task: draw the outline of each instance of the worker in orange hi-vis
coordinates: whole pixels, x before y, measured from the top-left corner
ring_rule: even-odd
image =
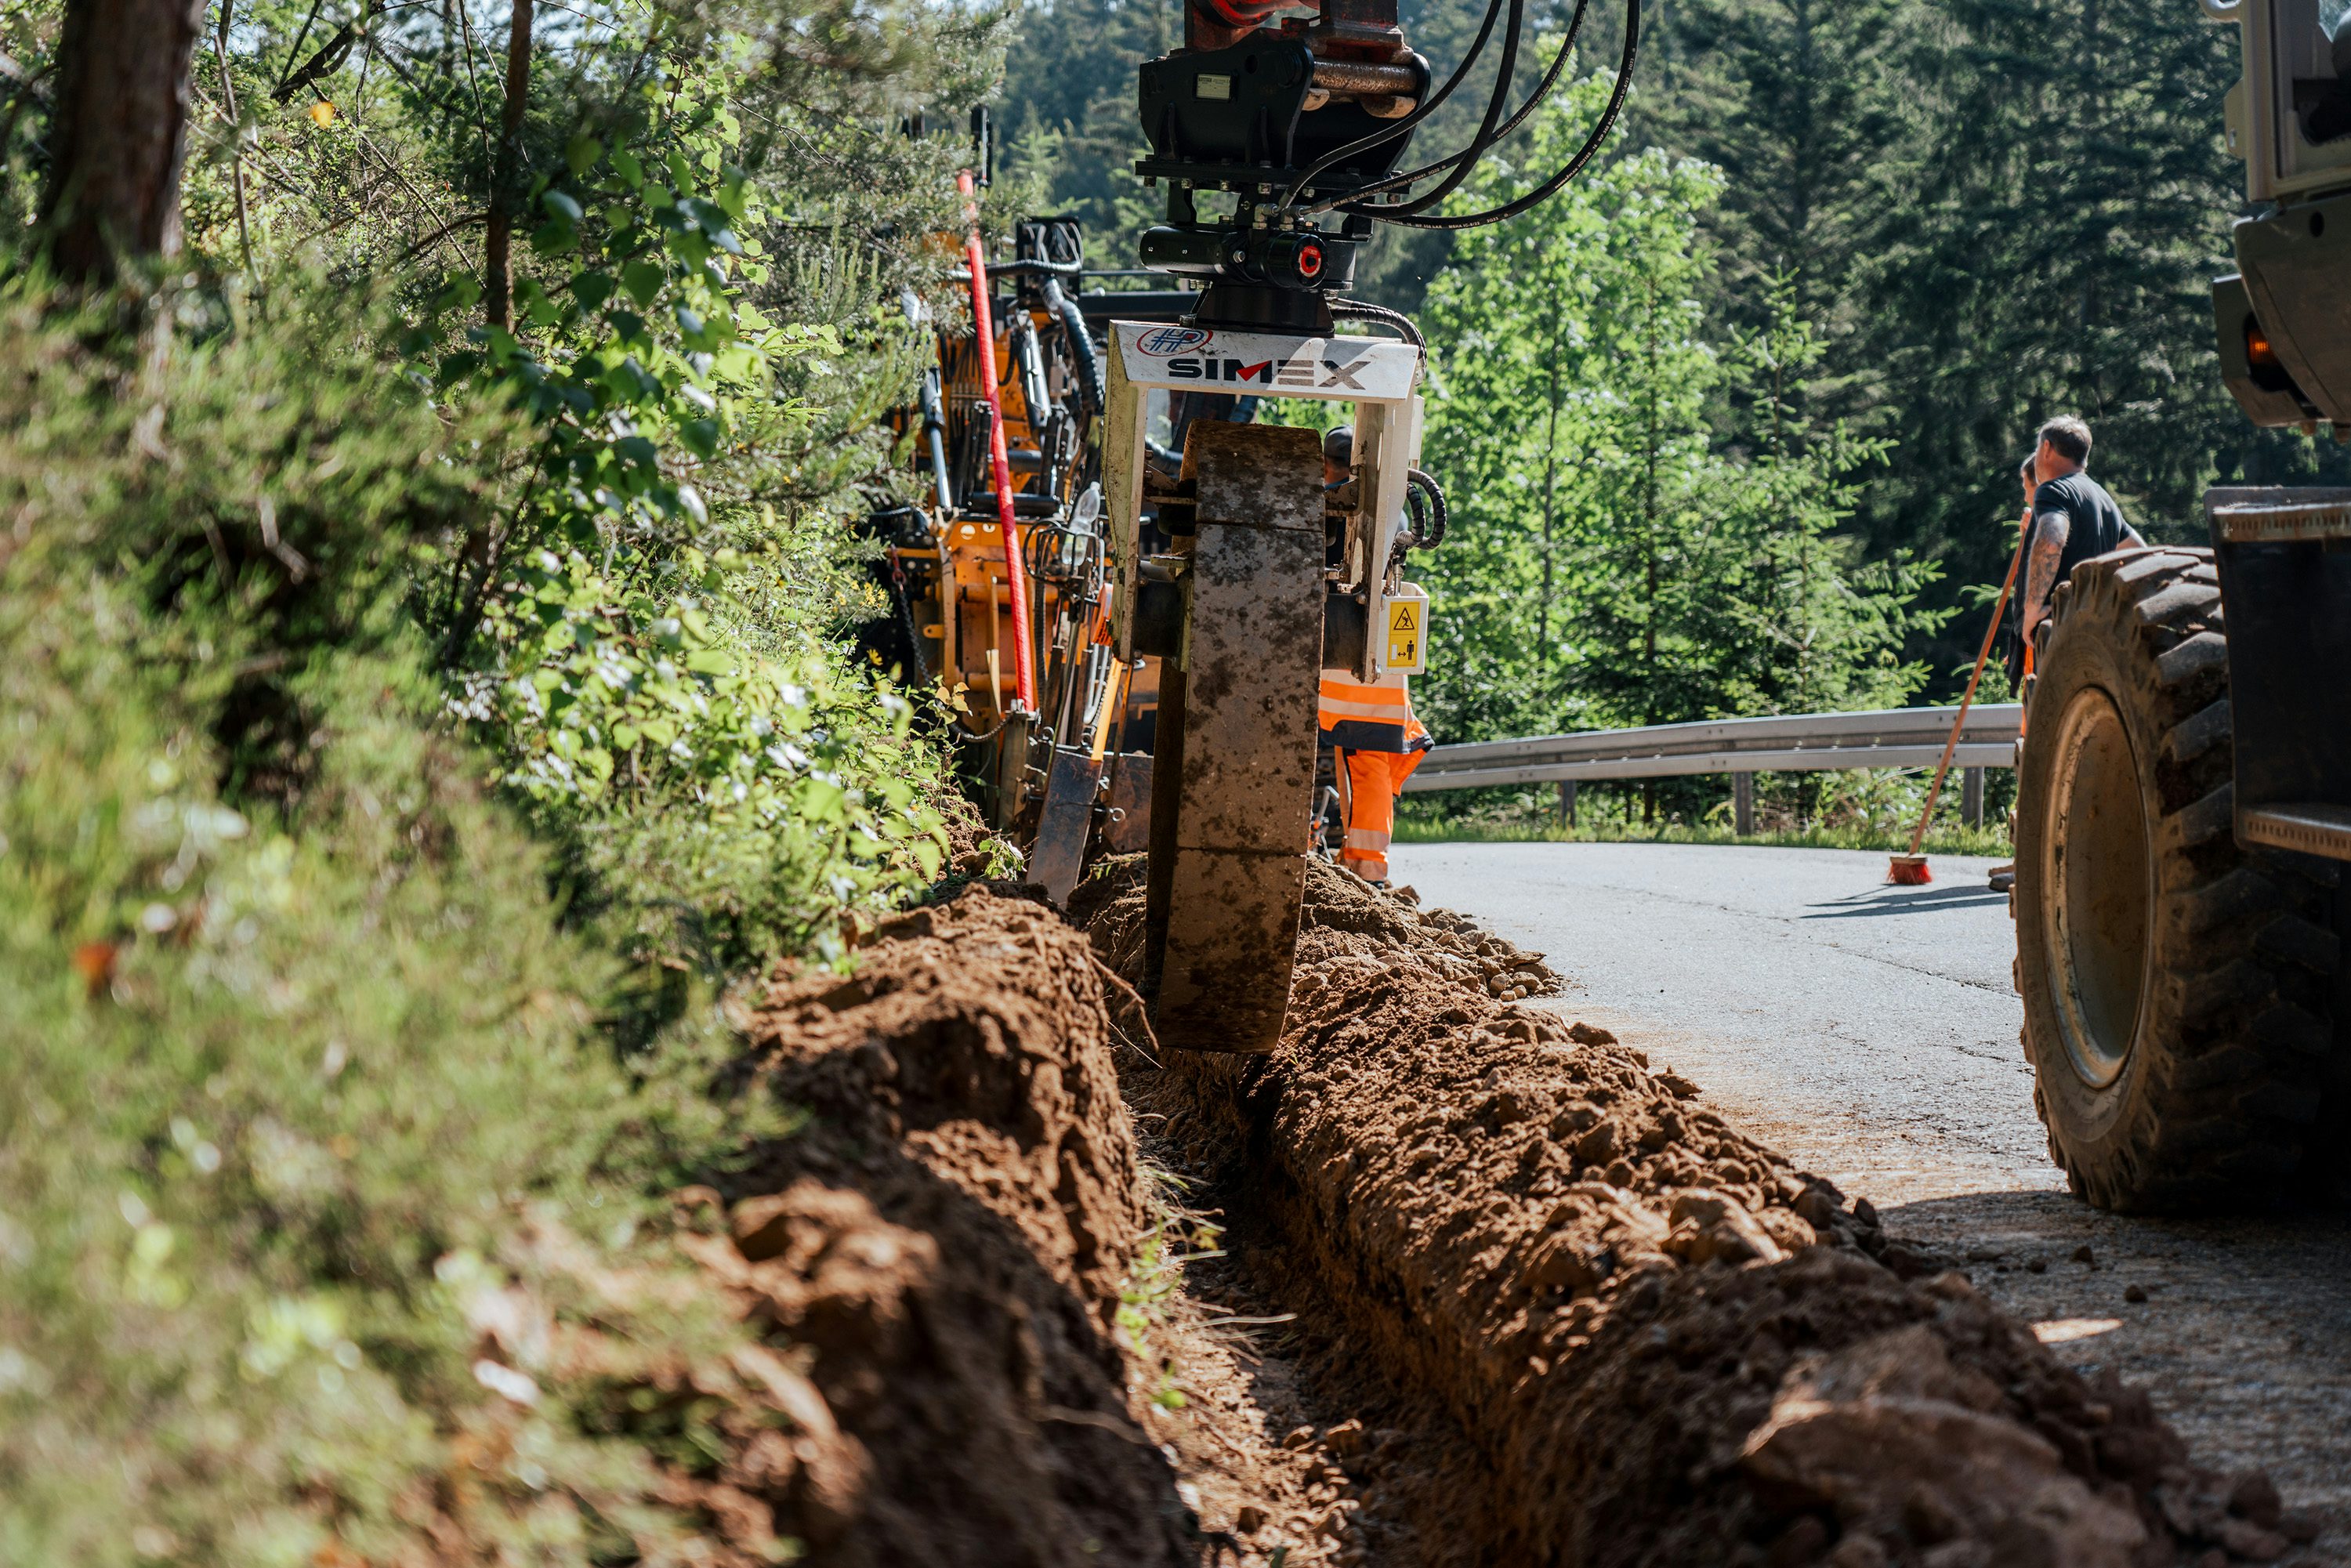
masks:
[[[1370,685],[1356,680],[1350,672],[1325,668],[1322,673],[1318,713],[1322,742],[1332,748],[1344,831],[1341,865],[1377,885],[1387,884],[1387,852],[1393,836],[1395,797],[1433,741],[1410,707],[1405,676],[1393,674]]]
[[[1318,716],[1321,745],[1331,749],[1344,829],[1341,862],[1344,868],[1380,886],[1388,881],[1387,851],[1393,838],[1395,798],[1433,741],[1411,708],[1405,676],[1396,673],[1367,685],[1345,670],[1324,668],[1321,674]],[[1352,476],[1352,434],[1343,429],[1332,432],[1324,442],[1325,488],[1345,483]]]

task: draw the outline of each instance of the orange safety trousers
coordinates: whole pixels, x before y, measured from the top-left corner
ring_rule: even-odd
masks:
[[[1341,862],[1344,868],[1370,881],[1386,881],[1389,872],[1387,853],[1393,836],[1395,796],[1419,763],[1423,754],[1340,750],[1334,754],[1334,770],[1345,829]]]

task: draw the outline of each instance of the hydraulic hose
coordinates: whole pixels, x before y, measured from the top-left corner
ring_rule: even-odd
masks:
[[[1082,411],[1091,415],[1100,415],[1106,407],[1106,385],[1102,361],[1088,333],[1081,310],[1076,302],[1062,292],[1056,279],[1049,276],[1043,280],[1041,291],[1049,308],[1060,318],[1070,341],[1071,352],[1081,370],[1081,401]]]
[[[1446,536],[1448,510],[1444,492],[1433,476],[1416,468],[1407,469],[1407,494],[1418,493],[1426,497],[1429,507],[1429,530],[1425,535],[1419,527],[1417,518],[1411,548],[1422,550],[1433,549],[1440,544]]]
[[[1008,333],[1013,364],[1019,382],[1029,423],[1041,448],[1046,419],[1051,404],[1048,390],[1041,350],[1032,322],[1022,310]]]
[[[1436,92],[1426,97],[1412,112],[1351,143],[1347,143],[1315,161],[1293,183],[1281,200],[1279,209],[1285,210],[1295,204],[1301,193],[1323,171],[1414,130],[1447,100],[1467,77],[1487,44],[1503,6],[1504,0],[1490,0],[1479,30],[1450,77]]]
[[[1334,318],[1361,319],[1380,323],[1395,329],[1405,341],[1426,352],[1426,340],[1408,317],[1392,308],[1365,301],[1345,298],[1331,298],[1327,303]]]
[[[952,481],[945,447],[946,428],[940,371],[935,365],[925,372],[921,392],[922,429],[933,472],[938,507],[943,517],[955,509]]]
[[[1403,226],[1436,230],[1461,230],[1509,220],[1548,199],[1582,172],[1604,141],[1618,114],[1629,87],[1637,53],[1639,23],[1639,0],[1627,0],[1625,46],[1616,80],[1604,112],[1588,139],[1573,159],[1542,184],[1510,203],[1482,213],[1446,217],[1378,214],[1385,220]]]
[[[1033,258],[1026,258],[1007,262],[987,263],[986,271],[992,277],[1034,275],[1079,276],[1082,269],[1081,262],[1060,262]],[[954,281],[970,281],[971,272],[968,262],[966,267],[956,269],[948,275]]]
[[[1497,129],[1510,97],[1510,87],[1524,21],[1525,0],[1508,0],[1507,30],[1500,47],[1494,87],[1479,129],[1469,146],[1455,156],[1450,172],[1430,190],[1406,204],[1416,212],[1442,201],[1467,178],[1477,160],[1500,138]]]
[[[1016,521],[1000,390],[997,379],[992,312],[987,279],[987,274],[975,183],[971,170],[958,172],[958,191],[965,198],[968,233],[967,244],[975,331],[975,349],[984,398],[989,409],[989,456],[1006,565],[1008,594],[1011,611],[1016,702],[1020,710],[1036,715],[1034,666],[1026,573]]]
[[[1510,137],[1549,97],[1572,54],[1587,13],[1589,0],[1577,0],[1569,26],[1548,69],[1525,101],[1499,126],[1490,142],[1446,156],[1408,172],[1388,175],[1351,193],[1317,204],[1311,211],[1327,211],[1375,193],[1409,185],[1440,170],[1454,166],[1465,158],[1473,158]],[[1422,210],[1425,204],[1417,200],[1396,208],[1367,209],[1376,215],[1386,216],[1392,213],[1408,215]]]

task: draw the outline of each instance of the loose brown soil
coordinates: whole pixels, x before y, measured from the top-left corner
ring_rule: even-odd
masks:
[[[1884,1234],[1871,1213],[1727,1125],[1628,1044],[1511,1005],[1556,983],[1538,958],[1324,867],[1313,873],[1288,1029],[1270,1058],[1158,1054],[1132,991],[1113,974],[1140,957],[1138,868],[1114,864],[1075,900],[1086,936],[1040,904],[979,885],[883,925],[852,978],[784,976],[744,1007],[747,1072],[808,1120],[717,1185],[683,1195],[681,1237],[769,1345],[716,1374],[680,1373],[679,1399],[716,1398],[719,1460],[678,1467],[676,1487],[747,1545],[770,1529],[803,1542],[813,1563],[1620,1564],[2107,1564],[2275,1560],[2304,1529],[2262,1479],[2201,1473],[2136,1390],[2083,1382],[1935,1258]]]
[[[1459,927],[1320,866],[1311,880],[1290,1018],[1280,1050],[1265,1059],[1176,1058],[1128,1070],[1130,1096],[1235,1210],[1259,1289],[1353,1350],[1322,1397],[1375,1409],[1437,1409],[1469,1443],[1471,1462],[1403,1479],[1417,1540],[1407,1561],[1533,1563],[2126,1563],[2278,1559],[2310,1522],[2284,1513],[2266,1480],[2199,1472],[2140,1392],[2078,1378],[1951,1270],[1880,1231],[1872,1214],[1698,1107],[1696,1091],[1607,1034],[1510,1008],[1463,968]],[[1132,870],[1117,867],[1079,910],[1107,962],[1132,965],[1141,935]]]
[[[1168,1460],[1137,1427],[1115,1321],[1149,1222],[1130,1120],[1118,1093],[1104,976],[1079,937],[1050,910],[972,887],[947,904],[887,922],[849,980],[828,975],[777,982],[745,1018],[755,1071],[781,1102],[807,1113],[805,1128],[761,1150],[712,1197],[725,1206],[723,1230],[687,1240],[805,1381],[791,1435],[742,1448],[718,1479],[735,1506],[771,1510],[778,1532],[803,1542],[814,1564],[1177,1563],[1196,1559]]]

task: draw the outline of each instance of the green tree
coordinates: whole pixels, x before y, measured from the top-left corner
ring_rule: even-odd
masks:
[[[1917,141],[1918,120],[1895,61],[1925,16],[1918,0],[1863,0],[1828,5],[1816,0],[1694,0],[1667,11],[1646,55],[1632,133],[1735,172],[1702,225],[1722,256],[1710,305],[1744,329],[1758,329],[1777,308],[1773,278],[1791,284],[1784,304],[1827,341],[1813,383],[1782,388],[1782,396],[1801,405],[1825,395],[1828,408],[1850,413],[1867,409],[1872,381],[1866,356],[1839,353],[1844,340],[1870,324],[1856,296],[1862,278],[1857,264],[1882,203],[1900,199],[1903,156]]]
[[[1642,724],[1777,708],[1795,701],[1898,702],[1917,678],[1896,659],[1918,573],[1863,568],[1855,541],[1837,536],[1851,506],[1854,471],[1881,455],[1876,445],[1809,424],[1791,392],[1820,354],[1781,286],[1765,328],[1722,354],[1708,339],[1702,304],[1714,264],[1698,240],[1698,224],[1723,183],[1712,166],[1652,151],[1606,163],[1550,202],[1506,223],[1467,232],[1430,293],[1425,324],[1440,345],[1427,452],[1452,490],[1457,528],[1422,572],[1437,595],[1437,675],[1420,698],[1447,734],[1463,738],[1552,727]],[[1547,170],[1579,141],[1607,85],[1597,76],[1580,82],[1536,125],[1523,164]],[[1499,167],[1478,179],[1464,198],[1485,205],[1520,183]],[[1720,409],[1737,394],[1754,427],[1728,441],[1718,433]]]

